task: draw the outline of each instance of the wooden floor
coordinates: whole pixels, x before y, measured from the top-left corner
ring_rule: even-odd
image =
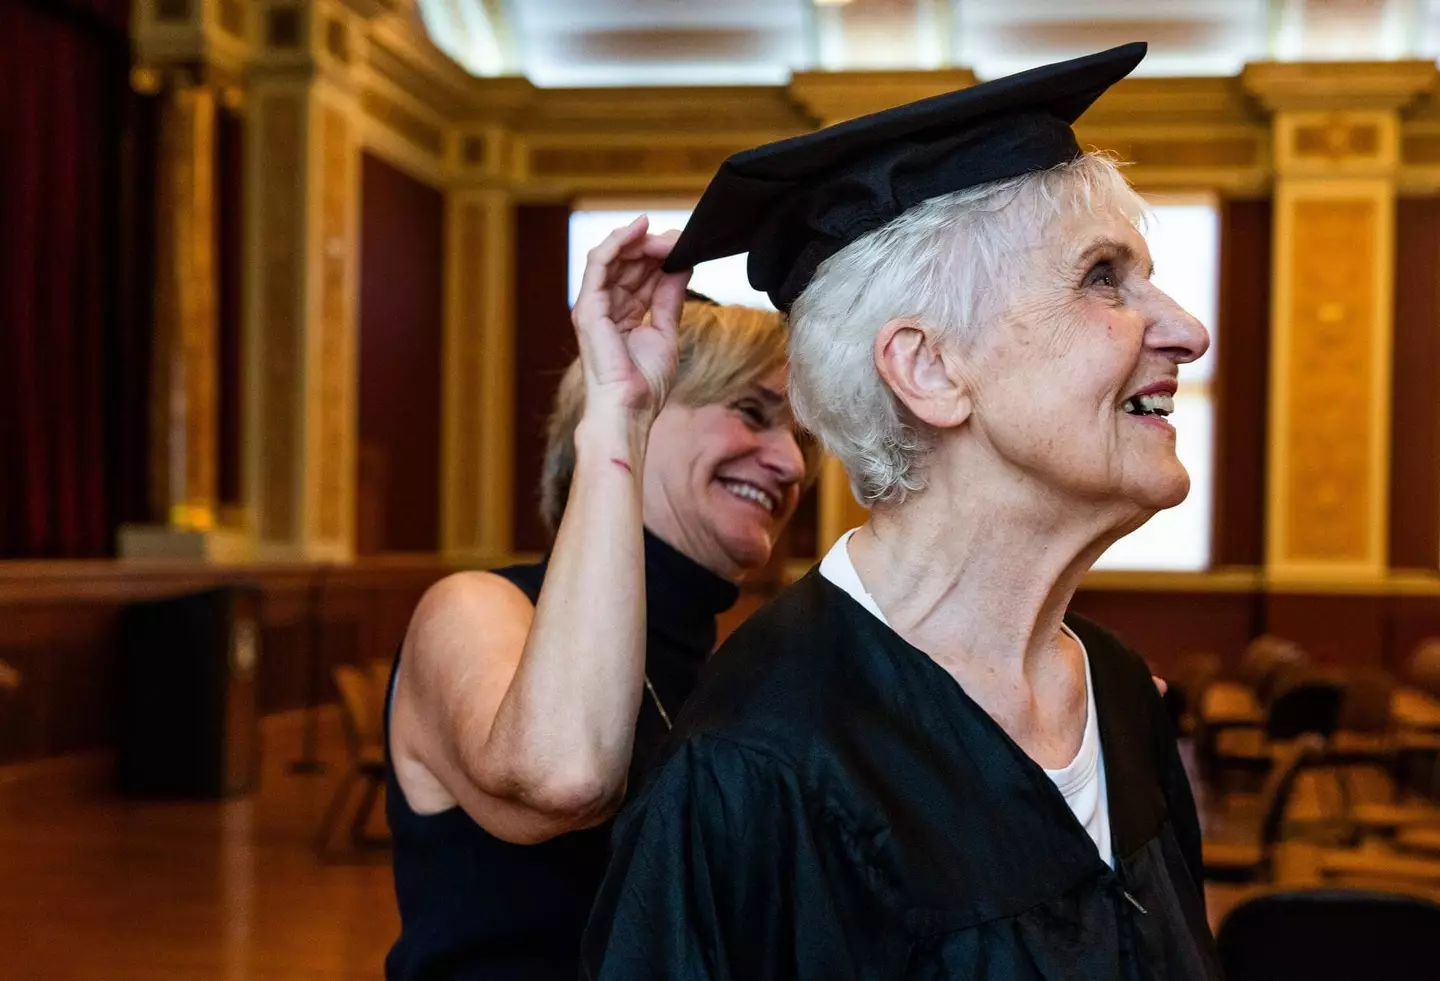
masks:
[[[262,787],[255,799],[224,803],[104,803],[0,786],[0,980],[13,981],[372,981],[383,976],[383,959],[398,930],[387,852],[371,851],[322,863],[311,849],[311,839],[337,779],[342,750],[337,725],[322,726],[319,755],[330,768],[323,776],[297,776],[288,765],[300,755],[299,728],[292,724],[266,730]],[[1212,925],[1255,887],[1211,885],[1208,894]]]
[[[357,864],[321,864],[309,844],[335,781],[341,750],[337,734],[322,738],[322,755],[333,762],[328,775],[296,776],[286,770],[300,748],[293,730],[267,736],[262,791],[255,800],[226,803],[84,803],[61,797],[45,799],[9,791],[0,796],[0,978],[11,981],[368,981],[383,977],[383,959],[398,930],[387,855],[373,853]]]

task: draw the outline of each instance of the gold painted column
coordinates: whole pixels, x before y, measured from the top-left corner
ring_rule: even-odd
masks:
[[[246,497],[258,558],[348,560],[354,552],[357,417],[357,328],[359,165],[355,59],[363,43],[364,22],[344,5],[321,0],[295,2],[256,3],[260,44],[250,70],[246,172],[247,229],[245,445],[244,449]]]
[[[1400,151],[1400,112],[1433,82],[1433,64],[1403,62],[1354,64],[1266,64],[1247,67],[1244,85],[1274,112],[1273,139],[1276,171],[1266,525],[1266,570],[1271,581],[1313,584],[1379,580],[1386,575],[1394,271],[1394,211]]]
[[[218,410],[216,272],[215,249],[215,145],[216,101],[214,91],[181,73],[176,75],[162,96],[156,261],[157,271],[152,386],[151,446],[155,465],[151,481],[154,509],[173,528],[206,531],[215,525]]]
[[[441,546],[444,553],[455,560],[482,564],[503,559],[512,549],[513,392],[514,376],[514,308],[513,299],[514,203],[503,189],[456,188],[447,194],[447,234],[442,465],[443,469]]]
[[[222,88],[232,93],[244,47],[233,19],[226,21],[213,1],[179,5],[136,0],[134,44],[141,67],[133,74],[136,87],[161,97],[157,184],[155,303],[150,418],[152,471],[149,479],[153,524],[120,528],[118,550],[122,557],[154,557],[220,560],[243,558],[248,550],[244,532],[217,527],[217,491],[219,411],[216,144],[217,97]]]

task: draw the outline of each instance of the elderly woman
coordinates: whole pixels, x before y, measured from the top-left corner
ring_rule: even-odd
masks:
[[[855,121],[734,157],[720,173],[671,257],[687,263],[725,249],[749,247],[751,280],[792,312],[791,389],[798,415],[841,460],[872,518],[723,646],[676,728],[675,742],[617,828],[614,856],[585,940],[586,977],[617,979],[1202,979],[1219,977],[1203,903],[1196,812],[1161,704],[1143,661],[1098,627],[1066,613],[1081,577],[1106,547],[1188,493],[1168,414],[1180,365],[1203,355],[1206,330],[1150,282],[1150,254],[1135,225],[1143,204],[1107,157],[1080,153],[1069,123],[1144,54],[1130,46]],[[747,206],[766,211],[748,241],[722,226]]]
[[[716,641],[716,616],[735,602],[739,578],[766,565],[777,536],[793,512],[814,443],[799,439],[786,399],[786,334],[775,313],[684,300],[687,275],[660,271],[674,237],[648,235],[644,219],[614,233],[591,254],[573,316],[582,352],[559,388],[544,470],[543,512],[557,533],[551,555],[540,563],[455,575],[434,586],[420,602],[395,665],[388,719],[388,817],[394,840],[394,874],[403,930],[385,965],[390,981],[574,979],[581,933],[606,863],[610,818],[665,735]]]

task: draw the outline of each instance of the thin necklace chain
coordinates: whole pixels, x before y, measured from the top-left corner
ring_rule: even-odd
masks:
[[[649,678],[647,673],[644,678],[646,688],[659,713],[667,731],[673,731],[673,727],[669,716],[654,687]]]

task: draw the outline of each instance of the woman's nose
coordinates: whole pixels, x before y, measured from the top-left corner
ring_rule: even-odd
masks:
[[[1146,339],[1148,346],[1166,352],[1175,363],[1189,363],[1197,360],[1205,354],[1211,344],[1208,331],[1202,323],[1162,291],[1154,289],[1154,308]]]
[[[761,457],[762,464],[773,473],[782,482],[788,484],[798,483],[805,478],[805,460],[794,434],[789,429],[773,431],[767,438]]]

